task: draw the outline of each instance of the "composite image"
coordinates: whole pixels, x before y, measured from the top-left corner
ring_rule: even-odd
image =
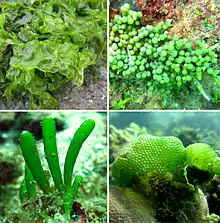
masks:
[[[220,48],[220,0],[0,0],[0,223],[220,223]]]

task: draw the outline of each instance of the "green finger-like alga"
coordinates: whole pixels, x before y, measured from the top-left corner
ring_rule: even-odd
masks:
[[[64,182],[67,188],[69,188],[71,187],[72,179],[72,175],[74,166],[78,155],[83,143],[88,137],[93,130],[95,126],[95,122],[93,120],[87,119],[89,120],[84,121],[81,125],[77,130],[72,140],[68,149],[65,161],[64,168]]]
[[[27,190],[28,196],[30,199],[33,198],[34,198],[36,191],[36,187],[35,182],[30,170],[27,166],[26,164],[25,167],[25,185]]]
[[[42,125],[42,131],[44,147],[44,150],[49,167],[53,180],[55,184],[59,191],[64,191],[64,189],[62,177],[60,168],[59,163],[58,153],[57,149],[56,136],[56,127],[54,119],[50,117],[47,117],[43,120]]]
[[[73,201],[74,201],[76,196],[78,192],[79,187],[82,181],[83,181],[83,177],[81,176],[76,176],[74,180],[74,182],[72,186],[68,191],[68,192],[64,194],[64,206],[65,212],[68,217],[70,216],[70,212],[72,207]]]
[[[58,190],[63,197],[64,208],[68,221],[70,221],[70,214],[73,202],[78,192],[79,186],[83,179],[83,176],[76,176],[76,177],[72,185],[72,175],[74,166],[78,155],[83,143],[87,138],[93,130],[95,126],[95,122],[92,120],[86,120],[77,130],[70,144],[66,157],[64,171],[65,191],[60,169],[59,162],[56,140],[56,127],[55,122],[51,117],[46,117],[42,123],[42,133],[43,137],[44,149],[49,168],[55,185]],[[35,140],[33,136],[30,132],[24,131],[20,137],[20,143],[24,159],[26,163],[25,172],[25,178],[22,182],[20,188],[20,198],[22,202],[27,198],[34,198],[36,194],[36,189],[34,181],[35,179],[39,186],[45,193],[52,192],[52,188],[50,188],[49,184],[43,170],[39,157],[37,149]]]
[[[35,140],[33,136],[30,132],[26,131],[23,131],[20,137],[20,144],[23,155],[24,158],[27,166],[30,170],[34,178],[42,190],[46,193],[47,193],[50,191],[50,187],[45,175],[40,161],[39,156],[37,149]]]

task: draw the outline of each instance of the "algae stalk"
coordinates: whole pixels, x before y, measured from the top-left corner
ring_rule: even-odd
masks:
[[[59,163],[58,153],[57,149],[56,136],[56,127],[55,122],[52,118],[48,117],[47,117],[43,120],[42,127],[42,132],[43,138],[44,150],[49,167],[53,180],[56,186],[60,192],[64,191],[64,187],[62,177],[60,168]]]
[[[78,155],[83,143],[86,140],[93,130],[95,126],[95,122],[93,120],[89,119],[85,121],[81,124],[81,125],[77,130],[72,140],[68,149],[67,154],[65,159],[64,170],[64,181],[66,188],[67,189],[71,187],[72,179],[72,175],[74,166]]]
[[[64,195],[64,206],[65,212],[69,220],[70,217],[70,214],[73,202],[78,192],[79,187],[82,181],[83,181],[83,177],[81,176],[76,176],[74,182],[72,186]]]
[[[27,190],[28,196],[30,199],[33,198],[34,198],[36,191],[36,187],[33,176],[32,175],[30,170],[26,164],[25,167],[25,185]]]
[[[30,170],[34,178],[44,192],[47,193],[50,191],[50,187],[45,175],[40,161],[38,152],[36,147],[36,143],[34,138],[32,134],[30,132],[26,131],[23,131],[20,137],[20,144],[23,155],[24,158],[27,166]]]

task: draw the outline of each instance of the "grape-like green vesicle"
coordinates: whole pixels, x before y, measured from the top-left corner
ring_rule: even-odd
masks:
[[[201,170],[209,172],[211,174],[220,174],[220,159],[213,149],[212,147],[207,144],[203,143],[194,143],[196,144],[189,145],[186,149],[186,159],[187,165],[195,167]]]
[[[178,167],[184,164],[185,160],[185,149],[182,143],[178,138],[174,137],[154,137],[142,136],[137,138],[128,150],[119,155],[116,159],[111,168],[112,175],[116,181],[123,185],[127,185],[131,181],[133,177],[145,174],[148,172],[155,171],[158,173],[164,173],[169,172],[174,173]]]
[[[146,87],[148,91],[152,91],[152,86],[148,86],[147,82],[151,81],[154,87],[153,91],[162,94],[165,98],[171,94],[174,96],[183,89],[190,89],[196,85],[199,93],[207,100],[214,102],[215,100],[207,95],[204,88],[200,82],[203,80],[203,77],[208,75],[213,84],[217,85],[219,81],[219,67],[217,57],[215,51],[217,47],[208,47],[204,41],[197,40],[193,46],[191,40],[186,38],[182,39],[176,36],[170,37],[168,29],[172,26],[171,21],[161,22],[154,26],[141,24],[142,13],[131,10],[130,4],[126,4],[121,7],[121,15],[115,15],[115,18],[111,21],[110,26],[109,46],[110,46],[109,54],[110,62],[110,82],[117,86],[120,90],[121,83],[132,84],[134,89],[141,86]],[[213,96],[218,100],[218,95],[217,88],[213,88]],[[162,75],[167,72],[169,80]],[[146,71],[154,74],[152,75],[146,75]],[[144,57],[145,62],[141,62]]]

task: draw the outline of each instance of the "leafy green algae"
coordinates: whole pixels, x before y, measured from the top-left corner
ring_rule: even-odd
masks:
[[[106,0],[85,0],[81,1],[71,0],[45,0],[41,1],[33,0],[29,1],[20,0],[12,1],[1,2],[0,7],[0,83],[1,95],[7,98],[13,98],[15,94],[26,95],[29,99],[29,108],[34,109],[47,109],[56,108],[60,103],[53,97],[52,93],[62,85],[68,82],[73,82],[79,86],[83,84],[84,80],[84,70],[91,65],[94,65],[100,57],[105,47],[106,11],[104,5]]]

